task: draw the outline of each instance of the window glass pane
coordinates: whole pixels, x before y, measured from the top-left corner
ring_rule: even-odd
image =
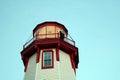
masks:
[[[45,59],[51,59],[51,54],[52,56],[51,52],[45,52],[44,57],[45,55]]]
[[[51,66],[51,61],[45,61],[44,64],[44,66]]]
[[[45,61],[44,64],[44,66],[49,66],[47,61]]]
[[[51,66],[52,64],[52,52],[45,52],[44,55],[44,66]]]

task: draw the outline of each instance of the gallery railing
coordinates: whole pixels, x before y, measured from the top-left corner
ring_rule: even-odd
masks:
[[[49,34],[38,34],[26,42],[23,46],[23,48],[25,48],[30,45],[33,41],[43,39],[47,39],[52,38],[61,39],[60,36],[60,34],[58,33],[51,33]],[[75,41],[70,38],[66,37],[65,36],[62,40],[74,46],[75,46]]]

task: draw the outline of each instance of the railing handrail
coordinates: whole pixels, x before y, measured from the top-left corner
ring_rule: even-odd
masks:
[[[49,36],[52,35],[55,37],[51,37],[53,38],[60,39],[60,34],[58,33],[51,33],[49,34],[38,34],[32,38],[23,45],[23,48],[25,48],[29,45],[34,41],[37,40],[50,38]],[[67,37],[64,37],[64,41],[74,46],[75,46],[75,41],[74,40]],[[44,38],[39,38],[42,37]]]
[[[75,41],[70,39],[66,37],[66,39],[74,43],[72,45],[76,46],[75,45]],[[66,40],[66,42],[67,42],[67,41]],[[68,43],[69,43],[69,42],[68,41]],[[70,42],[70,44],[71,44],[71,43]]]
[[[34,41],[34,38],[31,38],[30,40],[26,42],[23,46],[23,48],[25,48]]]

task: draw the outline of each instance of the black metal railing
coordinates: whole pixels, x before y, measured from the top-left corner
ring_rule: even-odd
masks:
[[[33,41],[37,40],[44,39],[52,38],[61,39],[60,36],[60,34],[58,33],[51,33],[49,34],[38,34],[26,42],[23,46],[23,48],[25,48],[30,45]],[[64,36],[64,38],[62,38],[62,40],[74,46],[75,46],[75,41],[69,38]]]

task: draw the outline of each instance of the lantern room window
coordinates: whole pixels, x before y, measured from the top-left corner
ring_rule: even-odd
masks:
[[[53,68],[53,63],[54,65],[53,60],[53,51],[51,50],[44,50],[42,54],[42,68],[44,69],[49,68]]]

